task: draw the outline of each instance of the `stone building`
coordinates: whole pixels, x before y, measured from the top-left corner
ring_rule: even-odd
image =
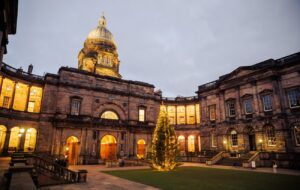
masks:
[[[48,73],[44,76],[39,76],[32,74],[33,68],[31,64],[26,72],[1,62],[0,73],[0,153],[4,154],[15,151],[35,152],[42,152],[67,158],[70,164],[82,163],[87,164],[115,158],[121,156],[142,158],[146,156],[160,108],[168,112],[170,124],[174,125],[178,139],[181,157],[198,157],[202,155],[214,155],[222,151],[242,154],[255,151],[285,153],[300,153],[300,53],[295,54],[275,60],[271,59],[251,66],[240,67],[215,81],[199,86],[195,96],[189,97],[163,98],[160,91],[156,91],[154,86],[147,83],[122,79],[119,71],[120,63],[117,51],[117,46],[112,34],[107,28],[106,19],[102,16],[97,27],[90,32],[78,56],[78,68],[61,67],[56,75]]]
[[[29,67],[29,72],[25,72],[19,69],[15,69],[3,63],[0,75],[0,85],[1,93],[0,98],[1,152],[9,152],[18,150],[27,151],[47,152],[53,155],[65,155],[69,160],[70,164],[83,163],[95,163],[100,159],[116,159],[117,155],[132,156],[141,158],[146,156],[147,147],[150,143],[153,129],[155,125],[161,99],[161,94],[154,91],[154,86],[143,82],[124,80],[118,72],[119,68],[119,61],[117,56],[116,47],[112,34],[106,28],[105,18],[101,17],[98,27],[90,32],[85,42],[84,47],[79,53],[78,60],[79,69],[63,67],[59,69],[58,74],[47,74],[43,77],[31,74],[32,66]]]

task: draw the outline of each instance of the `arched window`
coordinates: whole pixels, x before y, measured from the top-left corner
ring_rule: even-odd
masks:
[[[238,146],[238,136],[236,131],[234,130],[232,131],[231,132],[231,145],[234,146]]]
[[[6,134],[6,130],[7,130],[5,126],[4,125],[0,125],[0,152],[1,154],[4,146],[4,145]]]
[[[21,136],[20,137],[21,133],[18,132],[20,132],[20,128],[18,127],[13,127],[11,130],[9,142],[9,148],[10,150],[14,149],[15,150],[19,149],[19,145]]]
[[[145,140],[141,139],[137,141],[137,157],[140,159],[144,158],[145,156],[146,145]]]
[[[36,143],[36,136],[37,132],[36,129],[32,128],[28,128],[30,129],[27,129],[25,137],[24,150],[26,152],[30,152],[34,151]]]
[[[267,142],[268,146],[274,146],[276,145],[276,141],[275,130],[273,126],[267,126],[266,129]]]
[[[178,138],[179,150],[181,151],[185,151],[185,137],[182,135],[181,134]]]
[[[300,127],[298,126],[294,126],[294,130],[295,140],[297,146],[300,146]]]
[[[102,113],[101,118],[104,119],[118,120],[119,118],[117,114],[115,112],[111,111],[104,111],[106,112]]]
[[[188,152],[195,152],[195,137],[193,135],[189,135],[191,136],[188,136]]]

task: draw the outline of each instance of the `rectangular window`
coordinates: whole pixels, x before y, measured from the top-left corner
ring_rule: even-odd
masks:
[[[300,105],[300,101],[299,90],[297,89],[292,89],[294,90],[290,90],[287,92],[290,108],[292,108],[299,107]]]
[[[186,113],[184,112],[186,112],[185,107],[186,106],[177,106],[177,124],[184,124],[186,123],[185,120]]]
[[[272,109],[272,98],[271,94],[267,94],[269,95],[265,95],[262,97],[263,103],[264,111],[271,111]]]
[[[71,115],[79,115],[80,114],[80,110],[81,100],[77,99],[72,99],[71,102]]]
[[[145,122],[145,109],[143,108],[139,108],[139,122]]]
[[[230,101],[227,103],[228,109],[229,118],[230,117],[234,117],[236,113],[235,110],[235,102],[234,101]]]
[[[169,116],[169,123],[172,125],[176,124],[175,123],[175,118],[173,116]]]
[[[252,103],[252,99],[247,99],[245,100],[244,101],[244,106],[246,115],[247,114],[252,114],[253,112]]]
[[[214,133],[212,134],[211,135],[211,146],[213,147],[217,147],[217,140]]]
[[[236,131],[232,131],[231,134],[231,142],[233,147],[236,146],[238,146],[238,136]]]
[[[215,121],[216,119],[216,109],[215,105],[211,105],[213,106],[209,106],[209,117],[210,121]]]
[[[195,105],[190,105],[186,106],[186,108],[187,116],[186,116],[188,120],[187,119],[187,124],[195,124],[196,120],[195,122]]]
[[[170,124],[173,125],[175,124],[175,115],[176,111],[175,106],[169,106],[167,107],[169,119]]]
[[[43,89],[41,87],[33,86],[30,88],[29,95],[29,102],[33,102],[32,106],[33,107],[29,108],[29,104],[27,110],[29,112],[39,113],[40,112],[41,104]]]
[[[10,97],[4,96],[3,101],[3,107],[5,108],[9,108]]]
[[[35,103],[36,102],[31,101],[29,102],[28,103],[28,110],[27,111],[29,112],[33,112],[34,111]]]

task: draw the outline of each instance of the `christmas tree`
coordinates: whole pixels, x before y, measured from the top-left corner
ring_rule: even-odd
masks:
[[[151,147],[151,167],[160,171],[169,171],[174,169],[177,165],[176,158],[178,154],[178,148],[177,139],[175,133],[174,127],[169,124],[168,116],[166,111],[162,110],[161,109],[159,116],[156,127],[154,131]]]

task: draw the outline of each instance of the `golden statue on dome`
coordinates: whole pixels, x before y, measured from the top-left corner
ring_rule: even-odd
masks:
[[[120,62],[118,58],[117,47],[112,34],[106,27],[106,20],[103,14],[99,21],[98,26],[89,33],[87,38],[84,43],[84,47],[82,49],[79,53],[78,58],[78,69],[84,70],[98,74],[106,76],[110,76],[119,78],[123,77],[119,73],[119,64]]]

